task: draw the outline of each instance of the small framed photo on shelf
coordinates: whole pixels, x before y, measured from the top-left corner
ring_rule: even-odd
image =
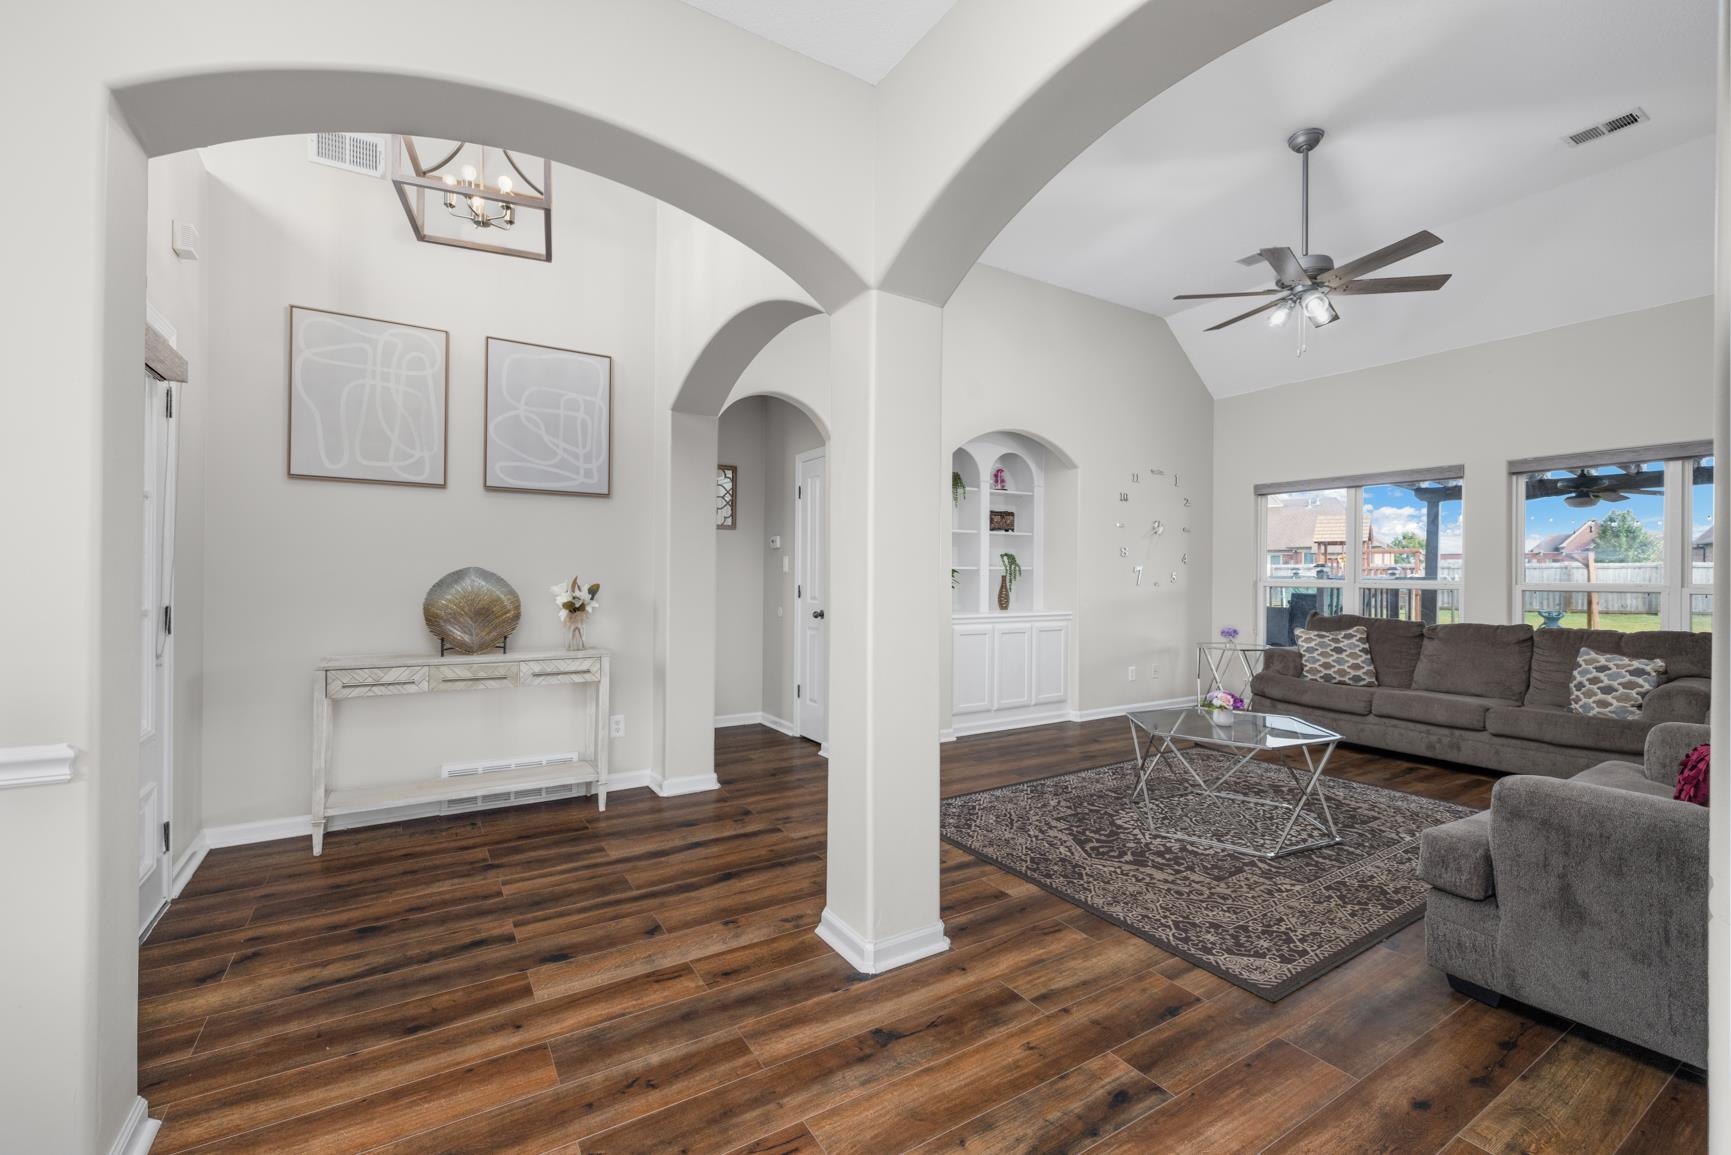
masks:
[[[993,532],[1014,532],[1016,515],[1014,510],[990,510],[989,515],[989,530]]]

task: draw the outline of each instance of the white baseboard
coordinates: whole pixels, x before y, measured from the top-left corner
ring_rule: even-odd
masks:
[[[648,784],[659,796],[668,797],[718,790],[720,785],[715,773],[669,777],[657,777],[652,774]]]
[[[868,974],[880,973],[947,950],[950,944],[941,921],[918,929],[875,941],[866,940],[826,906],[816,930],[818,936],[859,971]]]
[[[786,735],[797,737],[799,732],[792,724],[774,715],[762,711],[716,716],[713,725],[718,729],[752,725],[761,725]]]
[[[109,1155],[147,1155],[161,1126],[160,1121],[149,1117],[146,1102],[142,1097],[136,1097],[109,1150]]]
[[[311,838],[311,815],[289,817],[226,825],[207,826],[194,842],[199,862],[210,849],[300,837]],[[331,831],[403,821],[439,813],[436,805],[406,807],[333,817],[326,826]],[[648,787],[664,793],[648,768],[609,774],[608,793],[613,794],[623,790]],[[198,864],[184,860],[182,866],[176,869],[175,890],[176,896]],[[680,794],[717,786],[691,786],[674,791]],[[679,784],[689,783],[694,779],[671,780]],[[188,860],[192,857],[193,847],[189,847]],[[707,780],[715,782],[713,774]]]
[[[211,847],[206,832],[201,830],[186,849],[179,861],[175,864],[171,881],[170,900],[178,899],[187,884],[208,853]]]
[[[971,721],[965,719],[940,732],[939,742],[951,742],[961,737],[1048,725],[1061,722],[1084,722],[1123,716],[1129,712],[1163,708],[1180,707],[1194,704],[1188,696],[1169,699],[1096,708],[1083,711],[1066,709],[1039,714],[1002,718],[984,717]]]
[[[1191,706],[1196,704],[1194,697],[1184,696],[1160,700],[1096,708],[1084,711],[1073,711],[1070,716],[1070,721],[1083,722],[1119,717],[1134,711]]]

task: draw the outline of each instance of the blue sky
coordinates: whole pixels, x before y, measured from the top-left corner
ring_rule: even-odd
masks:
[[[1424,538],[1426,527],[1426,506],[1405,487],[1390,485],[1365,486],[1363,494],[1367,517],[1376,542],[1389,542],[1408,529]],[[1460,553],[1463,517],[1462,502],[1455,501],[1442,503],[1439,530],[1442,553]]]

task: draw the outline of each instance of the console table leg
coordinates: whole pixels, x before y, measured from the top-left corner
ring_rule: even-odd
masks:
[[[325,824],[323,819],[312,822],[312,839],[313,853],[315,857],[321,856]]]

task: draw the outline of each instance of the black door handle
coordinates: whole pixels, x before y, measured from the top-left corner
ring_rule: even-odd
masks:
[[[825,618],[825,611],[820,609],[812,612],[811,618],[821,620]]]

